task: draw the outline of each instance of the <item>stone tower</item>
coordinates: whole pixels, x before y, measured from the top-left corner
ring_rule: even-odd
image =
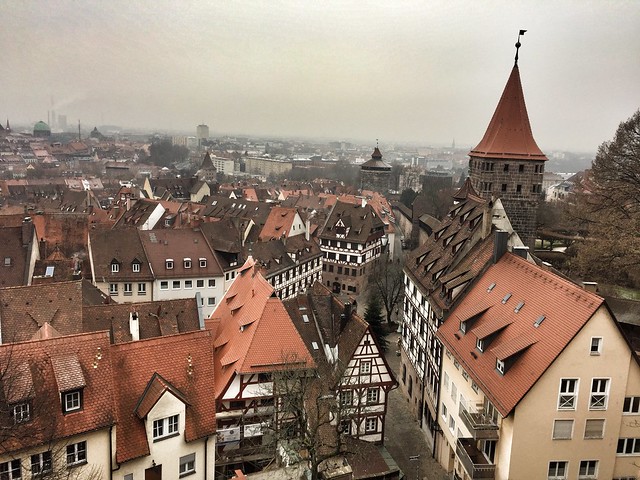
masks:
[[[536,233],[536,219],[538,206],[542,198],[542,182],[545,162],[547,158],[537,145],[533,137],[524,99],[516,56],[516,61],[498,104],[484,136],[478,145],[469,152],[469,176],[473,186],[483,198],[500,198],[513,226],[525,245],[534,248]]]
[[[382,160],[382,155],[378,147],[376,146],[372,155],[371,159],[361,165],[361,189],[375,191],[383,195],[387,193],[390,187],[391,173],[392,167]]]

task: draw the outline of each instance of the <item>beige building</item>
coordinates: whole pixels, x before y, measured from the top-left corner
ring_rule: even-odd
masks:
[[[282,161],[266,158],[247,157],[245,160],[245,168],[247,173],[254,175],[262,175],[266,177],[272,174],[274,175],[278,175],[286,173],[292,170],[293,163],[290,161]]]
[[[437,416],[440,432],[436,437],[435,453],[438,460],[457,479],[489,478],[502,479],[637,479],[640,462],[640,371],[637,358],[602,298],[515,255],[506,253],[482,275],[464,299],[449,315],[436,334],[444,346],[440,399]]]

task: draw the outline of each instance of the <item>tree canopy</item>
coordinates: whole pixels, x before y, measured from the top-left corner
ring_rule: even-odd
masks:
[[[571,202],[570,213],[584,235],[584,240],[576,244],[576,255],[572,262],[572,271],[586,279],[637,287],[640,287],[640,109],[631,118],[620,124],[613,139],[602,144],[599,148],[591,170],[586,172],[580,186]]]
[[[150,155],[148,161],[148,162],[162,167],[166,166],[168,167],[176,163],[185,161],[189,155],[189,150],[185,146],[173,145],[170,139],[161,139],[152,143],[149,148]]]
[[[386,327],[383,322],[382,307],[378,292],[372,292],[369,296],[365,312],[364,319],[369,323],[372,333],[382,350],[386,351],[388,343],[386,339],[387,331]]]

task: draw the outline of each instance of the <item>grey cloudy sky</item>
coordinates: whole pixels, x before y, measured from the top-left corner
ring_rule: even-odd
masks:
[[[194,131],[200,121],[209,124],[213,133],[236,133],[352,139],[448,144],[472,146],[481,139],[512,67],[518,29],[528,29],[522,40],[519,65],[534,135],[542,150],[563,149],[592,152],[603,141],[611,138],[618,124],[640,107],[640,1],[541,0],[521,1],[278,0],[262,1],[41,1],[1,0],[0,5],[0,118],[7,117],[15,123],[45,119],[53,98],[55,111],[89,127],[102,124]]]

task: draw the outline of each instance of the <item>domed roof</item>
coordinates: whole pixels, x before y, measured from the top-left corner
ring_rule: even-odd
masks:
[[[50,127],[44,122],[42,121],[38,121],[34,126],[34,131],[50,131]]]

